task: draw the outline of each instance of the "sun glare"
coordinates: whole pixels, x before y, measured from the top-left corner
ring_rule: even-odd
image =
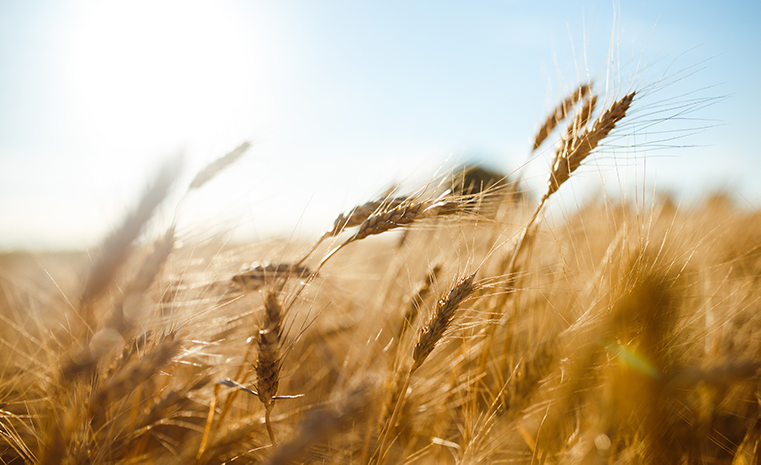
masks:
[[[236,20],[235,11],[220,4],[192,1],[132,1],[128,2],[93,2],[86,6],[72,41],[69,76],[75,110],[73,114],[84,136],[93,142],[132,139],[148,150],[170,149],[182,145],[198,143],[213,137],[230,139],[246,137],[252,130],[246,125],[255,89],[262,87],[262,73],[257,69],[256,42]]]

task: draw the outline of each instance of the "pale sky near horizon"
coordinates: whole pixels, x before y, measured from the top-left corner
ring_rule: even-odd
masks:
[[[114,1],[0,1],[0,250],[92,248],[133,205],[164,157],[183,152],[186,171],[178,192],[201,167],[247,139],[254,145],[245,158],[176,209],[177,195],[163,207],[160,217],[180,216],[180,230],[190,239],[238,228],[235,237],[257,239],[294,232],[310,237],[330,225],[337,214],[378,194],[394,182],[423,183],[439,168],[474,160],[525,177],[534,189],[541,189],[547,174],[547,152],[528,163],[534,129],[561,97],[586,79],[595,79],[598,91],[614,96],[655,85],[634,105],[631,122],[621,130],[633,137],[613,141],[583,173],[586,186],[638,183],[640,188],[674,191],[687,203],[718,187],[737,194],[740,202],[758,207],[761,194],[756,128],[761,57],[761,1],[716,2],[627,1],[350,2],[142,0]],[[655,120],[676,115],[683,104],[694,111],[660,125]],[[586,192],[577,182],[561,193],[568,198]]]

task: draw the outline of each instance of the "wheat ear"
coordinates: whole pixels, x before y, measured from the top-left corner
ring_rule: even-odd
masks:
[[[416,371],[430,354],[442,337],[449,326],[454,316],[460,305],[466,299],[475,291],[476,287],[474,281],[475,273],[460,279],[450,291],[446,295],[438,301],[435,312],[431,316],[426,324],[421,329],[416,343],[413,350],[413,364],[410,370],[412,372]]]
[[[533,150],[536,150],[552,131],[567,115],[574,104],[586,96],[591,89],[593,84],[589,83],[580,86],[559,105],[554,110],[537,132],[535,137]]]
[[[216,383],[199,449],[196,455],[196,462],[209,454],[209,448],[212,441],[212,427],[219,395],[219,385],[229,386],[256,396],[265,407],[265,423],[272,445],[276,444],[270,420],[270,412],[275,400],[283,398],[296,398],[302,396],[278,396],[277,391],[279,384],[281,361],[281,343],[283,311],[276,290],[268,289],[264,296],[264,316],[256,336],[254,344],[249,344],[244,360],[247,358],[255,344],[259,352],[254,366],[256,377],[255,390],[251,390],[237,381],[226,379]],[[237,391],[233,392],[227,396],[216,424],[221,425],[232,405],[233,400]],[[242,365],[235,379],[243,380],[247,377]]]
[[[573,119],[569,124],[562,138],[562,142],[557,151],[555,156],[557,157],[571,150],[573,142],[576,141],[586,128],[595,109],[598,97],[595,95],[585,101],[575,114]]]
[[[245,291],[251,291],[259,289],[264,286],[279,281],[283,283],[292,276],[294,276],[300,279],[308,276],[312,274],[312,270],[305,266],[286,263],[266,263],[262,264],[256,262],[232,277],[232,282],[237,284]]]
[[[435,199],[422,201],[408,200],[394,207],[371,214],[366,220],[361,223],[356,233],[345,241],[339,248],[367,237],[380,234],[400,228],[426,218],[449,216],[463,212],[462,204],[453,200],[444,200],[449,193],[448,191]]]
[[[356,206],[346,213],[341,213],[334,221],[333,227],[322,235],[313,245],[308,251],[294,266],[300,266],[319,246],[325,239],[339,235],[348,228],[352,228],[360,225],[368,219],[371,215],[397,207],[405,202],[409,202],[409,198],[404,196],[398,197],[389,197],[395,191],[395,187],[389,190],[379,199],[367,202],[364,204]]]
[[[636,92],[632,92],[614,103],[598,117],[590,129],[581,131],[576,138],[563,144],[563,150],[556,153],[549,179],[547,192],[545,193],[517,243],[506,270],[511,273],[515,271],[515,267],[519,256],[528,241],[529,233],[546,202],[572,174],[598,145],[615,127],[618,122],[625,117],[626,113],[634,98]],[[577,120],[578,128],[583,127],[582,123],[590,116],[597,98],[592,98],[584,106],[579,113]],[[573,128],[569,128],[569,132],[579,132]]]
[[[280,352],[282,329],[282,308],[275,291],[269,290],[265,293],[264,304],[264,319],[257,336],[258,355],[255,365],[256,377],[256,391],[259,399],[265,408],[265,421],[272,444],[276,444],[270,420],[270,414],[279,385],[281,362]]]
[[[568,145],[569,149],[555,158],[555,162],[550,177],[548,190],[545,196],[547,198],[557,191],[562,184],[569,179],[571,175],[597,146],[615,127],[618,122],[624,117],[634,98],[636,92],[632,92],[614,103],[604,112],[599,116],[591,128],[587,131],[582,132],[579,136]]]
[[[327,254],[321,261],[307,281],[310,281],[325,263],[342,248],[352,243],[374,235],[378,235],[390,231],[395,230],[427,218],[450,216],[464,212],[464,204],[456,200],[446,200],[451,191],[446,191],[435,199],[419,201],[415,200],[406,200],[396,207],[374,213],[359,225],[357,232]]]
[[[187,191],[191,191],[200,188],[216,176],[216,175],[227,167],[236,162],[250,148],[251,144],[249,141],[245,141],[230,152],[208,164],[200,171],[197,174],[189,186]]]
[[[378,463],[382,463],[386,453],[385,446],[389,431],[393,428],[404,400],[406,392],[409,387],[413,373],[420,367],[441,339],[448,328],[456,312],[460,306],[478,287],[474,281],[475,277],[475,272],[460,279],[438,302],[435,310],[427,322],[420,330],[417,342],[413,348],[412,365],[406,376],[390,419],[382,435]]]
[[[359,226],[373,215],[385,211],[396,208],[409,201],[406,197],[396,197],[393,198],[371,201],[353,208],[347,213],[343,213],[338,216],[334,222],[333,228],[325,233],[323,237],[331,237],[336,236],[348,228]]]
[[[100,255],[93,266],[82,296],[81,301],[86,305],[99,296],[106,288],[128,255],[130,246],[140,233],[144,225],[152,216],[154,211],[167,195],[179,168],[177,162],[170,162],[164,166],[154,182],[145,192],[134,211],[127,215],[121,226],[111,233],[104,241],[100,249]]]

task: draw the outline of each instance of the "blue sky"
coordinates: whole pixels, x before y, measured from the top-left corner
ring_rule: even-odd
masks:
[[[30,0],[0,2],[0,248],[90,248],[125,214],[164,157],[183,152],[187,177],[246,138],[255,143],[245,159],[184,203],[179,213],[181,229],[190,239],[236,228],[235,238],[258,238],[295,232],[307,238],[330,225],[336,214],[379,193],[392,183],[423,184],[440,167],[475,160],[509,172],[517,170],[538,190],[546,179],[547,153],[528,163],[531,137],[538,123],[564,94],[589,77],[612,96],[658,83],[640,102],[639,116],[623,130],[635,135],[607,148],[565,195],[568,199],[604,184],[618,190],[632,182],[645,189],[674,190],[687,203],[711,188],[728,188],[749,205],[758,205],[761,188],[754,175],[761,169],[755,137],[761,38],[756,24],[761,18],[760,2],[719,2],[635,1],[528,2],[518,1],[452,2],[133,1],[118,2]],[[675,104],[692,99],[704,99],[686,119],[651,126],[654,119],[675,114]],[[658,140],[684,134],[690,134],[666,144],[677,147],[659,150]],[[170,202],[161,214],[170,218],[176,211]]]

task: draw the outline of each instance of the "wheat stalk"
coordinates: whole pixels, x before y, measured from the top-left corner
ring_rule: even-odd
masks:
[[[172,225],[164,235],[155,241],[152,250],[144,260],[137,273],[125,288],[123,296],[114,306],[109,320],[105,323],[105,327],[116,329],[126,340],[129,331],[133,328],[135,321],[132,321],[124,315],[124,308],[125,298],[132,295],[137,295],[145,293],[150,287],[155,279],[161,271],[174,248],[175,236],[175,229]]]

